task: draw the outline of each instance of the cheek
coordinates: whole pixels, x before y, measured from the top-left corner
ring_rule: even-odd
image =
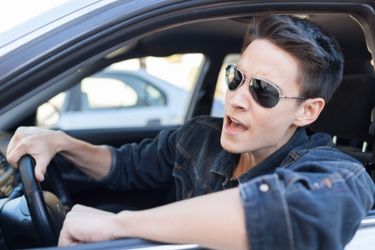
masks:
[[[268,133],[273,133],[279,131],[284,131],[291,126],[294,121],[295,117],[295,113],[290,109],[286,110],[278,109],[277,108],[273,110],[267,110],[264,112],[259,112],[257,113],[257,117],[255,120],[257,124],[256,124],[259,129],[268,131]]]
[[[227,110],[228,110],[231,105],[231,100],[233,97],[234,92],[232,91],[226,90],[225,94],[224,105],[224,109]]]

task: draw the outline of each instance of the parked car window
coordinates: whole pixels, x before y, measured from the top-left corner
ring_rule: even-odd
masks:
[[[167,57],[149,57],[129,60],[114,64],[100,72],[83,79],[76,85],[54,97],[37,109],[37,125],[41,127],[64,129],[66,130],[73,129],[104,128],[173,125],[177,125],[183,123],[187,103],[201,64],[204,58],[202,54],[180,54]]]
[[[106,108],[120,108],[127,107],[136,106],[138,98],[136,91],[130,87],[126,84],[118,80],[107,77],[89,77],[84,79],[81,83],[80,89],[80,93],[79,93],[82,97],[86,105],[82,106],[82,110],[88,110]]]
[[[79,91],[85,105],[82,106],[82,110],[121,108],[127,108],[147,106],[161,106],[167,104],[165,94],[163,91],[152,85],[152,83],[146,81],[141,78],[128,76],[123,72],[118,72],[118,74],[108,75],[105,77],[88,77],[82,80]]]
[[[57,95],[49,100],[49,101],[43,104],[38,108],[36,118],[37,122],[41,123],[45,127],[53,127],[53,125],[57,123],[59,119],[59,113],[63,105],[66,93],[62,92]]]

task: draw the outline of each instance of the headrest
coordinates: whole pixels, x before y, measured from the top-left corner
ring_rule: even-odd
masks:
[[[354,139],[371,142],[373,141],[373,137],[369,133],[369,127],[371,123],[371,114],[372,110],[375,106],[375,79],[374,75],[361,74],[357,75],[348,75],[344,76],[343,81],[334,94],[332,98],[325,107],[317,121],[308,127],[315,132],[325,132],[343,139]]]

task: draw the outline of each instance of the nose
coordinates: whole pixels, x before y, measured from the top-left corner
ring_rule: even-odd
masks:
[[[243,84],[239,87],[239,88],[233,91],[227,90],[227,99],[230,106],[235,109],[240,109],[245,111],[249,109],[253,103],[254,101],[249,90],[249,83],[247,82]]]

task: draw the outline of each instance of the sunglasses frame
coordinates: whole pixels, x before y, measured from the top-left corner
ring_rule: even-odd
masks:
[[[225,69],[226,77],[225,77],[228,88],[231,92],[236,90],[246,82],[246,80],[249,80],[249,89],[252,96],[256,101],[257,103],[263,107],[268,108],[272,108],[276,106],[279,103],[280,99],[289,99],[302,100],[300,101],[307,99],[304,97],[297,97],[285,96],[281,95],[281,92],[277,85],[267,80],[257,77],[249,77],[238,68],[237,65],[233,64],[229,64]],[[261,104],[258,98],[259,98],[253,86],[254,84],[254,80],[259,80],[264,82],[270,85],[276,89],[278,93],[278,96],[273,96],[273,97],[278,99],[278,101],[272,106],[265,106]],[[232,89],[229,88],[229,83],[227,75],[230,68],[234,69],[240,74],[242,79],[241,81],[236,88]]]

